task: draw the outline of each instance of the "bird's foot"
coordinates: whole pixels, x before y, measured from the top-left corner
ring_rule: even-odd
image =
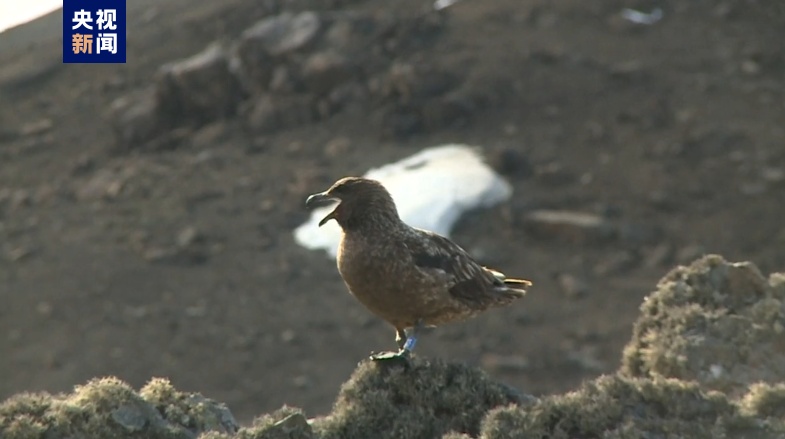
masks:
[[[373,353],[370,357],[371,360],[375,362],[394,363],[400,363],[408,366],[411,358],[411,352],[404,349],[402,349],[396,352],[385,352]]]
[[[423,325],[418,321],[412,331],[408,333],[402,329],[397,329],[396,336],[396,341],[399,347],[398,352],[386,352],[374,353],[369,357],[372,361],[376,362],[395,363],[402,364],[407,368],[409,367],[412,354],[412,352],[417,342],[417,334]]]

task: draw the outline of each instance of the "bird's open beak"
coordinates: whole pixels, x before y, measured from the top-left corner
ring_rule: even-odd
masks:
[[[334,197],[324,192],[315,194],[309,196],[306,201],[306,207],[310,209],[313,208],[328,206],[340,200],[336,197]],[[335,218],[336,213],[337,205],[336,208],[332,211],[319,222],[318,226],[320,227],[330,220]]]

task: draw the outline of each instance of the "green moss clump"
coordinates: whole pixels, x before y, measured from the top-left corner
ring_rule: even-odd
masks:
[[[0,437],[5,439],[95,437],[167,439],[191,439],[200,433],[209,429],[234,432],[236,427],[225,408],[197,395],[187,395],[176,391],[164,380],[155,380],[146,387],[147,391],[140,395],[122,381],[112,377],[92,380],[83,386],[77,386],[71,394],[52,395],[45,393],[16,395],[0,405]],[[225,425],[214,422],[215,418],[232,421]]]
[[[757,381],[776,382],[785,377],[785,354],[783,340],[785,329],[785,288],[780,287],[779,275],[774,275],[767,281],[752,263],[728,263],[719,256],[711,255],[698,260],[688,267],[678,267],[661,280],[656,291],[646,299],[641,308],[641,315],[635,324],[632,339],[624,350],[621,373],[636,377],[667,377],[698,381],[708,388],[723,391],[734,397],[743,395],[749,385]]]
[[[495,409],[484,419],[481,437],[485,439],[510,438],[565,438],[687,437],[694,438],[737,437],[775,438],[785,433],[785,429],[775,430],[759,423],[755,419],[741,414],[735,404],[722,393],[702,390],[698,384],[669,379],[641,379],[612,375],[602,377],[586,383],[577,391],[545,398],[533,406],[525,408],[509,407]]]
[[[93,379],[84,386],[77,386],[74,392],[68,395],[52,395],[45,393],[16,395],[0,405],[0,438],[21,438],[44,437],[58,438],[77,437],[111,437],[187,438],[187,436],[169,428],[159,414],[126,384],[115,378]]]
[[[140,390],[140,396],[146,401],[154,406],[166,421],[180,426],[196,434],[200,432],[212,431],[233,433],[239,428],[231,413],[225,405],[206,398],[196,393],[185,393],[176,390],[167,379],[154,378]]]
[[[765,383],[756,383],[750,387],[749,392],[742,398],[740,402],[742,410],[751,416],[757,416],[763,418],[773,417],[780,418],[785,422],[785,383],[779,383],[772,385]]]
[[[47,394],[21,393],[14,396],[0,404],[0,437],[10,437],[22,439],[28,439],[43,437],[50,429],[51,420],[47,418],[53,399]]]
[[[492,381],[480,370],[463,365],[446,363],[441,361],[428,361],[415,358],[407,370],[402,367],[367,361],[360,365],[348,382],[343,385],[332,413],[328,416],[314,421],[314,429],[323,439],[342,438],[395,438],[399,439],[433,437],[439,437],[450,432],[465,433],[474,436],[478,435],[481,420],[490,409],[519,402],[519,397],[507,387]]]
[[[767,425],[770,429],[780,431],[785,431],[785,383],[770,384],[766,383],[756,383],[750,387],[749,392],[738,402],[741,412],[748,416],[759,420],[762,425]]]
[[[242,428],[234,435],[211,432],[202,435],[198,439],[314,439],[315,437],[313,430],[303,411],[297,408],[285,406],[280,409],[270,414],[266,414],[255,419],[252,426],[246,428]]]

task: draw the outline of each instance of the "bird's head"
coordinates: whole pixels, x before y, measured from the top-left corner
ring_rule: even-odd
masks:
[[[333,218],[343,229],[356,227],[374,223],[381,225],[391,220],[395,221],[399,219],[396,207],[391,196],[381,183],[375,180],[359,177],[346,177],[337,181],[326,191],[309,196],[306,201],[306,208],[312,208],[326,206],[338,202],[337,206],[318,223],[320,227]]]

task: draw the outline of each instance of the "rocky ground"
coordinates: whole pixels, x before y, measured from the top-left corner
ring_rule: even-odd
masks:
[[[508,179],[516,191],[508,204],[465,217],[452,237],[486,263],[536,283],[526,302],[429,333],[417,348],[421,356],[482,367],[491,378],[536,396],[574,390],[584,380],[615,371],[644,297],[674,264],[687,263],[706,252],[720,253],[731,260],[752,260],[765,272],[782,271],[785,261],[785,128],[785,90],[782,85],[785,9],[777,3],[748,0],[682,2],[466,0],[437,13],[425,2],[329,1],[140,1],[130,4],[128,65],[61,65],[58,13],[0,36],[0,319],[0,398],[22,391],[68,391],[94,377],[112,375],[139,389],[153,376],[167,377],[178,389],[197,391],[226,403],[240,422],[290,403],[313,415],[328,413],[340,387],[368,352],[393,347],[393,332],[350,298],[328,257],[296,246],[290,231],[306,219],[303,198],[341,176],[355,174],[435,144],[454,142],[483,145],[490,163]],[[690,380],[706,370],[625,352],[624,381],[657,374]],[[620,14],[625,7],[664,10],[663,19],[651,25],[633,24]],[[693,310],[667,323],[673,327],[702,318]],[[750,340],[781,350],[776,341],[750,336]],[[713,388],[737,396],[722,379]],[[646,352],[668,348],[663,338]],[[693,347],[711,355],[717,347]],[[739,366],[720,363],[720,373]]]

